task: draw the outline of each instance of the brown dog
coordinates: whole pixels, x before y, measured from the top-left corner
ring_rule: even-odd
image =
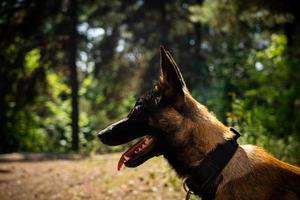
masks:
[[[136,167],[155,155],[163,155],[180,177],[189,177],[192,181],[187,183],[190,189],[205,199],[251,199],[255,200],[276,199],[300,199],[300,168],[290,165],[275,158],[257,146],[249,145],[237,145],[235,140],[237,132],[227,127],[208,111],[206,107],[195,100],[190,94],[178,67],[170,54],[161,47],[161,73],[159,83],[137,100],[136,104],[127,117],[103,130],[98,135],[102,142],[108,145],[118,145],[126,143],[139,137],[143,137],[140,141],[124,153],[121,157],[118,166],[119,170],[124,165],[128,167]]]

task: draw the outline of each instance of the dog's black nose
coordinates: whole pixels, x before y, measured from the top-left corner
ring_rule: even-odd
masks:
[[[106,134],[107,130],[105,129],[101,131],[100,131],[97,136],[98,136],[98,137],[101,141],[101,142],[105,144],[106,142],[107,144],[107,132]]]
[[[98,136],[98,138],[102,141],[105,137],[105,135],[101,132],[103,131],[100,131],[97,136]]]

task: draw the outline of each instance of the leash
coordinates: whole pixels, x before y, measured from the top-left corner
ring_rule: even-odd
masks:
[[[186,193],[186,195],[185,200],[190,200],[191,195],[195,194],[193,193],[194,192],[190,190],[187,185],[186,182],[187,179],[185,179],[183,183],[183,187]]]
[[[228,140],[221,144],[218,144],[217,147],[206,155],[200,165],[194,168],[190,172],[191,176],[185,179],[183,183],[183,187],[186,193],[185,200],[189,200],[192,194],[202,197],[203,200],[211,200],[215,199],[216,192],[219,185],[223,178],[221,174],[222,171],[226,166],[233,156],[237,150],[239,146],[236,140],[240,137],[240,133],[234,128],[229,129],[235,134],[234,137]]]

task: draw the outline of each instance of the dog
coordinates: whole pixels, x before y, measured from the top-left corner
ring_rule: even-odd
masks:
[[[289,200],[300,199],[300,168],[278,160],[261,148],[253,145],[238,145],[236,141],[239,133],[235,130],[224,125],[203,105],[194,99],[189,92],[182,75],[178,67],[170,53],[161,47],[160,51],[161,56],[160,75],[158,83],[150,90],[139,98],[127,117],[99,132],[98,137],[105,145],[119,145],[127,143],[137,138],[141,138],[141,140],[128,149],[121,157],[118,164],[118,171],[124,165],[131,168],[136,167],[155,156],[163,155],[181,178],[187,178],[186,184],[189,188],[187,196],[192,192],[206,200],[213,199],[227,200],[231,199],[254,200],[284,199]]]

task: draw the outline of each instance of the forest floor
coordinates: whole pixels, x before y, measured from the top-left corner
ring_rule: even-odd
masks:
[[[182,187],[182,181],[178,179],[174,173],[162,157],[153,158],[137,168],[131,169],[126,168],[120,171],[115,170],[120,154],[114,154],[98,155],[86,158],[79,158],[75,156],[65,156],[61,156],[58,158],[54,156],[35,154],[7,154],[5,155],[0,155],[0,194],[1,200],[30,200],[34,199],[43,200],[58,200],[62,199],[71,200],[84,200],[88,199],[107,200],[111,199],[118,200],[150,200],[154,199],[159,200],[184,199],[185,192]]]

